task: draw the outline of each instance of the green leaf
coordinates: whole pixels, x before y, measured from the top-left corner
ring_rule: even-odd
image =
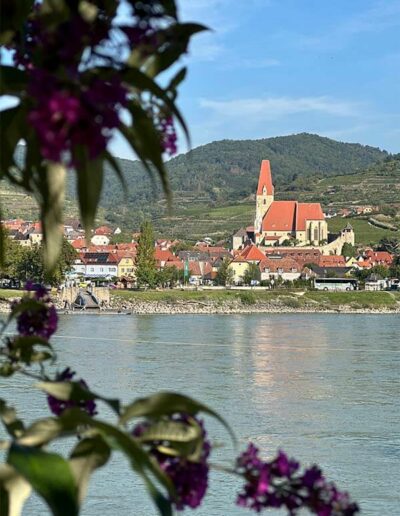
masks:
[[[22,435],[18,435],[18,444],[33,447],[40,447],[47,444],[62,434],[71,434],[71,431],[67,432],[61,423],[58,418],[51,417],[35,421],[32,425],[25,430]]]
[[[28,482],[21,476],[8,464],[0,464],[0,514],[6,516],[20,516],[24,503],[31,493],[31,488]]]
[[[90,476],[94,470],[103,466],[108,462],[111,454],[110,448],[101,436],[96,436],[94,437],[86,438],[80,441],[73,450],[69,460],[79,491],[79,501],[81,504],[85,496]]]
[[[140,445],[133,437],[116,427],[107,423],[92,418],[86,413],[78,409],[67,409],[60,417],[61,422],[66,428],[70,425],[80,424],[90,426],[100,431],[103,437],[109,446],[122,451],[129,461],[133,470],[137,472],[145,482],[147,488],[154,502],[157,506],[162,516],[168,516],[172,515],[170,502],[157,488],[151,479],[151,476],[156,478],[161,485],[167,490],[172,498],[175,494],[174,488],[170,479],[161,469],[158,464]]]
[[[166,42],[161,48],[161,51],[152,55],[148,60],[145,66],[145,73],[151,77],[155,77],[156,76],[168,68],[178,60],[181,55],[187,51],[188,46],[190,39],[194,34],[208,30],[205,26],[199,24],[189,23],[179,23],[171,26],[158,34],[162,39],[163,35]],[[127,63],[130,64],[129,58]]]
[[[25,112],[21,105],[12,108],[0,111],[0,128],[7,128],[7,130],[2,132],[0,140],[0,177],[7,175],[9,178],[10,174],[10,169],[14,164],[14,154],[16,146],[23,135],[23,124],[25,121]]]
[[[136,67],[132,67],[121,71],[121,75],[124,81],[128,83],[132,87],[141,91],[148,91],[163,101],[175,116],[179,122],[187,139],[189,145],[190,147],[190,139],[189,132],[183,117],[172,99],[168,94],[172,91],[175,98],[176,96],[176,92],[175,90],[180,81],[184,78],[186,72],[186,68],[184,68],[174,77],[166,90],[160,87],[152,78],[148,76]]]
[[[78,490],[69,463],[62,457],[53,453],[46,452],[37,448],[23,446],[13,443],[9,451],[7,462],[31,485],[35,492],[44,499],[52,511],[54,516],[77,516],[79,512],[78,497]]]
[[[0,65],[0,95],[14,95],[18,96],[26,89],[27,79],[26,72],[19,69],[13,66]]]
[[[15,438],[20,436],[24,431],[24,425],[22,421],[17,417],[16,410],[12,407],[8,406],[4,400],[0,399],[0,416],[3,423],[9,435]]]
[[[46,340],[37,336],[16,336],[10,343],[9,356],[17,361],[21,361],[29,365],[32,361],[36,362],[46,360],[52,357],[52,353],[44,352],[36,349],[35,346],[42,346],[52,350],[51,344]]]
[[[231,436],[232,440],[236,445],[236,439],[232,430],[225,420],[217,413],[205,405],[193,399],[178,393],[170,392],[161,392],[145,398],[138,399],[124,408],[121,415],[120,420],[121,424],[125,424],[133,418],[144,417],[158,417],[166,415],[171,415],[179,413],[186,413],[192,415],[202,412],[211,416],[218,420],[227,430]]]
[[[44,259],[46,267],[50,271],[54,269],[60,254],[63,234],[62,233],[63,215],[65,191],[66,169],[62,164],[50,162],[44,169],[39,182],[40,195],[41,221],[43,226],[44,246]]]
[[[195,461],[199,460],[202,449],[203,439],[203,431],[199,424],[194,420],[187,423],[175,421],[157,421],[145,429],[138,439],[142,443],[152,443],[157,442],[162,443],[157,446],[159,451],[165,454],[184,456],[191,460]]]
[[[163,187],[163,190],[170,204],[171,198],[171,193],[167,173],[162,158],[162,151],[160,135],[154,126],[153,121],[138,104],[131,102],[128,108],[133,118],[133,125],[129,128],[121,124],[119,128],[123,135],[136,153],[146,168],[150,175],[152,174],[151,168],[148,164],[152,164],[156,168]]]
[[[184,67],[180,69],[170,81],[169,86],[168,84],[167,90],[176,90],[176,89],[179,85],[185,78],[187,73],[187,67]]]
[[[159,421],[147,427],[138,439],[141,442],[164,441],[184,443],[189,443],[198,440],[202,435],[202,431],[199,425],[191,425],[176,421]]]
[[[95,218],[103,184],[103,177],[104,173],[103,166],[103,159],[99,158],[94,160],[89,160],[86,149],[76,149],[74,152],[77,165],[77,180],[78,198],[82,222],[87,236],[87,240],[90,240],[90,232],[94,225]]]
[[[75,401],[100,400],[108,404],[118,416],[120,412],[120,403],[118,399],[112,399],[103,397],[85,388],[78,382],[41,382],[36,385],[38,388],[60,400],[66,401],[70,400]]]

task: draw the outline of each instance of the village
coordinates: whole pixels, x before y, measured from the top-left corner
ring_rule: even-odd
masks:
[[[200,241],[192,243],[160,238],[154,240],[154,267],[160,273],[165,272],[164,279],[158,283],[158,287],[189,287],[196,288],[216,286],[233,288],[237,286],[260,287],[271,289],[298,286],[327,290],[399,290],[399,257],[385,249],[355,245],[355,234],[351,225],[346,219],[348,212],[343,213],[343,227],[339,234],[330,234],[328,227],[329,214],[323,213],[320,203],[300,203],[296,201],[278,201],[274,199],[274,188],[270,162],[263,159],[260,169],[256,197],[256,211],[254,225],[238,229],[228,241],[214,242],[206,236]],[[129,241],[120,242],[121,228],[102,225],[93,230],[91,238],[87,242],[82,225],[78,219],[65,220],[63,231],[64,237],[76,251],[76,257],[70,271],[66,273],[63,285],[86,286],[91,284],[120,289],[132,289],[140,287],[136,273],[138,249],[140,245],[140,233],[132,233]],[[2,221],[10,239],[24,247],[40,246],[43,238],[40,222],[17,219]]]

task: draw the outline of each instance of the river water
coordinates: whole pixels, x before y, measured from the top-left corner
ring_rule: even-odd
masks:
[[[179,390],[199,399],[224,414],[233,427],[243,448],[249,439],[255,441],[270,457],[280,447],[306,464],[318,462],[327,476],[349,491],[360,504],[364,515],[392,516],[400,513],[399,482],[400,434],[400,316],[394,315],[278,314],[241,315],[182,315],[166,316],[80,315],[62,316],[54,343],[61,365],[69,365],[86,379],[93,390],[109,396],[121,397],[126,402],[138,396],[145,396],[158,390]],[[150,516],[156,513],[141,485],[132,475],[124,459],[116,457],[108,468],[95,472],[82,512],[83,516]],[[213,472],[209,492],[201,509],[193,513],[205,516],[229,516],[250,513],[235,507],[234,501],[238,486],[236,479]],[[44,396],[29,387],[27,378],[1,381],[1,394],[23,412],[27,420],[43,416]],[[234,454],[224,430],[215,422],[207,419],[207,427],[214,440],[225,445],[217,450],[214,461],[227,464]],[[24,510],[24,516],[40,516],[48,513],[42,502],[32,496]],[[110,419],[108,410],[100,407],[101,414]]]

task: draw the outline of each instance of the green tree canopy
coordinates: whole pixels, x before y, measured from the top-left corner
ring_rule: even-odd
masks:
[[[233,283],[234,276],[234,272],[230,266],[231,261],[228,257],[224,258],[218,270],[216,278],[216,283],[219,285],[227,286]]]
[[[251,285],[253,281],[260,281],[261,277],[261,272],[259,267],[258,264],[254,263],[250,263],[248,267],[243,276],[243,282],[247,285]]]
[[[154,242],[154,235],[152,223],[146,220],[142,225],[140,235],[138,242],[137,253],[135,260],[136,271],[135,272],[138,286],[143,286],[154,287],[157,281],[156,274],[157,273],[156,266]]]

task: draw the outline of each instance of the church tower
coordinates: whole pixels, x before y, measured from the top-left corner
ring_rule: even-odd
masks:
[[[274,200],[274,187],[272,183],[272,178],[270,164],[269,160],[262,160],[256,196],[256,214],[254,228],[255,233],[261,233],[262,220]]]

